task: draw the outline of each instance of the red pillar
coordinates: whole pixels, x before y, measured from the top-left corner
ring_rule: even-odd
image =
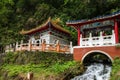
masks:
[[[116,19],[114,21],[114,27],[115,35],[115,39],[116,43],[119,43],[119,39],[118,30],[118,23]]]
[[[78,28],[77,32],[78,30],[78,47],[80,44],[80,28]]]

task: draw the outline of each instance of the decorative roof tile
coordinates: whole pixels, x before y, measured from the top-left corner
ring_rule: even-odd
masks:
[[[22,34],[28,34],[36,32],[42,29],[42,28],[46,28],[44,27],[49,26],[48,23],[50,22],[52,26],[53,24],[53,27],[68,34],[70,34],[70,32],[69,31],[64,29],[64,28],[59,25],[58,26],[59,19],[53,20],[49,17],[47,21],[43,24],[37,27],[27,31],[23,30],[19,33]]]
[[[120,10],[118,11],[108,15],[102,16],[98,16],[91,19],[84,19],[80,20],[70,21],[66,22],[67,25],[72,25],[70,26],[74,25],[76,26],[77,25],[82,25],[92,23],[106,20],[113,19],[117,17],[120,17]]]

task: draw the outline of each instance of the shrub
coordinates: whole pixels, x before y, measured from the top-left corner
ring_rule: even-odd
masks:
[[[120,74],[120,73],[117,72],[120,72],[120,58],[118,57],[116,57],[112,65],[111,80],[117,80],[115,79],[120,80],[116,78],[120,78],[120,75],[117,74]]]

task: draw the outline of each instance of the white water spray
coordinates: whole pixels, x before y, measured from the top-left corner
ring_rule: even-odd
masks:
[[[105,65],[99,63],[95,63],[87,67],[87,69],[83,75],[77,76],[74,78],[70,80],[109,80],[110,76],[111,68],[111,66]]]

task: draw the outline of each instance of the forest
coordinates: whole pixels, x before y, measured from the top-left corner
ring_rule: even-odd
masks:
[[[19,33],[22,29],[23,29],[27,30],[35,27],[41,24],[49,18],[47,17],[51,17],[53,19],[60,18],[61,22],[60,23],[63,27],[71,31],[72,36],[72,40],[75,45],[77,38],[77,33],[73,28],[66,26],[66,22],[69,20],[74,20],[89,19],[98,16],[102,15],[106,15],[117,11],[120,10],[120,0],[0,0],[0,50],[1,48],[0,52],[4,47],[5,45],[9,44],[14,43],[23,39],[25,37]]]

